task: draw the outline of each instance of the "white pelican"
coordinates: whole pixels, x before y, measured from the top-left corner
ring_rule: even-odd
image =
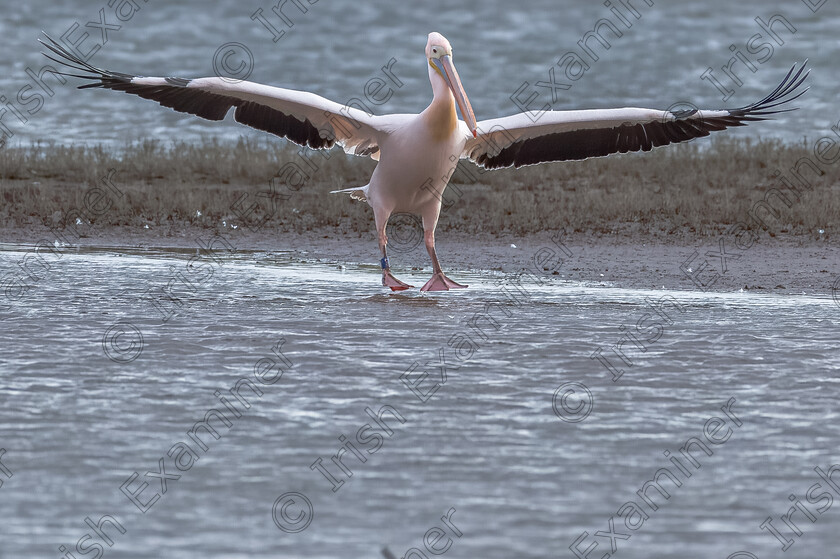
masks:
[[[381,253],[382,284],[397,292],[413,287],[393,277],[387,254],[386,224],[393,212],[416,213],[422,217],[425,245],[433,265],[433,276],[420,290],[439,291],[465,287],[445,277],[436,256],[434,235],[444,192],[458,159],[467,158],[488,169],[581,159],[631,151],[649,151],[654,147],[690,140],[729,127],[766,119],[768,115],[794,109],[777,109],[808,91],[796,92],[809,74],[794,66],[776,89],[761,101],[737,110],[668,111],[634,108],[565,111],[548,111],[535,121],[525,113],[478,123],[453,62],[453,52],[449,41],[439,33],[430,33],[425,49],[429,77],[435,97],[421,114],[399,114],[376,116],[328,100],[315,94],[217,77],[186,79],[167,77],[142,77],[98,69],[76,56],[48,37],[44,46],[60,58],[45,57],[86,74],[64,74],[93,81],[78,88],[100,87],[134,94],[175,110],[211,120],[222,120],[233,106],[235,121],[314,149],[328,149],[339,143],[346,152],[379,160],[368,185],[340,191],[367,202],[373,208]],[[456,104],[463,119],[457,119]]]

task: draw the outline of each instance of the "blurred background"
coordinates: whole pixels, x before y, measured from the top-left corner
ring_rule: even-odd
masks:
[[[642,242],[609,264],[608,276],[586,284],[577,252],[555,282],[532,290],[533,299],[522,307],[511,305],[500,268],[458,271],[472,288],[453,297],[389,296],[379,291],[374,242],[345,248],[340,265],[309,255],[286,236],[267,237],[265,250],[239,250],[188,298],[182,313],[165,325],[142,293],[182,274],[196,249],[193,231],[180,248],[140,247],[108,231],[91,243],[113,241],[122,246],[67,247],[55,267],[0,320],[0,447],[13,474],[0,488],[0,557],[64,557],[90,529],[83,520],[114,514],[127,529],[101,550],[107,558],[376,558],[385,544],[400,558],[452,508],[459,531],[446,558],[574,557],[570,545],[586,531],[580,550],[597,540],[596,559],[609,550],[609,539],[594,537],[647,480],[691,437],[732,397],[743,426],[703,464],[630,540],[619,540],[613,557],[632,559],[695,557],[722,559],[741,549],[765,558],[783,557],[779,542],[758,527],[767,517],[777,519],[818,480],[812,468],[838,462],[837,306],[826,296],[804,296],[794,291],[705,293],[660,289],[656,280],[679,269],[682,259],[644,267],[644,290],[609,285],[651,254]],[[755,102],[771,91],[794,63],[810,58],[812,89],[780,121],[729,132],[731,138],[774,138],[792,143],[827,135],[840,116],[837,108],[840,7],[828,2],[816,15],[801,1],[634,2],[638,19],[621,2],[559,1],[406,2],[364,1],[284,4],[291,28],[273,14],[269,2],[136,1],[141,7],[90,61],[97,66],[127,73],[192,77],[212,75],[219,46],[240,42],[250,80],[318,93],[341,103],[355,97],[392,57],[402,86],[377,112],[419,112],[432,97],[423,51],[428,31],[440,31],[454,44],[456,63],[479,120],[520,112],[510,98],[526,81],[544,104],[552,93],[535,86],[566,52],[585,56],[577,41],[605,17],[623,33],[606,52],[590,42],[600,59],[553,104],[555,109],[633,106],[733,108]],[[730,223],[767,192],[778,151],[772,146],[752,151],[745,141],[734,158],[723,142],[689,167],[641,156],[554,166],[494,179],[500,202],[490,204],[470,190],[457,210],[482,220],[481,206],[501,207],[510,220],[561,227],[543,213],[572,214],[597,221],[621,208],[639,214],[712,215],[707,206],[684,204],[673,192],[725,209]],[[0,107],[11,147],[37,142],[116,147],[151,137],[163,143],[266,137],[232,122],[209,123],[115,91],[76,91],[72,79],[23,124],[9,107]],[[182,150],[160,165],[142,163],[131,180],[148,181],[149,211],[193,216],[203,226],[224,227],[233,189],[266,182],[282,160],[249,165],[246,146],[214,159],[223,172]],[[294,367],[221,436],[188,472],[166,471],[182,475],[148,514],[142,515],[118,489],[135,472],[150,485],[144,501],[159,490],[158,461],[210,407],[222,408],[214,393],[249,375],[282,336]],[[45,65],[37,39],[42,29],[56,39],[78,22],[90,48],[103,37],[89,21],[115,23],[114,8],[101,1],[37,0],[1,10],[0,103],[13,102],[30,81],[25,70]],[[112,160],[93,149],[73,164],[32,171],[51,151],[30,150],[35,156],[0,158],[3,177],[23,184],[19,199],[11,190],[0,209],[44,227],[40,216],[61,215],[72,205],[59,192],[93,184]],[[599,347],[605,351],[665,293],[672,293],[686,309],[617,384],[591,355]],[[338,493],[310,465],[320,456],[327,465],[342,443],[369,420],[364,409],[394,405],[408,421],[364,464],[344,453],[354,475]],[[448,341],[490,303],[511,312],[473,357],[455,365]],[[819,557],[837,553],[837,504],[813,524],[797,513],[804,534],[786,556]],[[413,363],[437,365],[442,347],[451,366],[446,385],[427,404],[418,401],[398,379]],[[290,490],[306,493],[316,509],[313,524],[301,534],[282,533],[272,521],[272,502]],[[587,382],[594,395],[594,413],[580,424],[562,422],[552,410],[552,394],[565,382]],[[103,334],[120,321],[142,329],[146,350],[134,361],[119,363],[103,354]],[[582,183],[575,171],[586,168],[593,183],[620,193],[625,183],[642,185],[643,206],[628,197],[557,193],[551,181]],[[761,29],[755,20],[779,14],[797,28],[795,34],[776,23],[772,57],[761,65],[746,45]],[[1,243],[0,277],[22,275],[18,263],[32,251],[36,236],[19,245]],[[322,181],[366,180],[369,161],[350,166],[335,158]],[[486,242],[504,266],[514,250],[536,255],[538,239]],[[815,258],[812,293],[838,272],[837,260],[819,256],[823,246],[806,249]],[[753,169],[736,205],[720,189],[734,166]],[[730,44],[756,66],[755,74],[736,64],[744,86],[736,88],[720,69],[730,60]],[[815,197],[796,219],[815,229],[832,225]],[[320,186],[293,199],[295,209],[328,211]],[[156,231],[155,214],[132,216],[129,203],[119,218],[139,232]],[[757,250],[730,273],[741,283],[753,283]],[[701,76],[709,66],[734,93],[729,100]],[[206,190],[216,209],[189,193],[205,188],[205,175],[229,190]],[[250,16],[258,10],[285,37],[274,43],[271,31]],[[527,199],[535,183],[554,197]],[[766,275],[795,268],[780,258]],[[406,278],[423,282],[428,273],[416,266]],[[649,192],[640,169],[659,175]],[[411,257],[429,266],[420,246]],[[489,236],[474,235],[476,253]],[[718,245],[706,236],[703,252]]]
[[[106,6],[106,23],[123,25],[121,29],[107,31],[108,41],[89,61],[99,67],[138,75],[196,77],[215,75],[213,57],[223,43],[240,42],[251,54],[238,57],[249,64],[250,80],[317,93],[341,103],[363,94],[364,84],[393,56],[395,72],[405,86],[375,112],[420,112],[431,98],[423,50],[429,31],[440,31],[454,45],[456,63],[479,120],[520,112],[510,98],[525,81],[531,84],[522,98],[535,91],[540,94],[536,107],[549,100],[555,109],[636,106],[667,109],[677,102],[689,102],[703,108],[732,108],[752,103],[772,90],[794,62],[810,59],[812,89],[798,103],[802,110],[779,118],[782,122],[737,134],[782,138],[792,141],[823,134],[839,117],[830,105],[836,98],[838,43],[836,34],[840,10],[829,2],[813,13],[804,2],[728,1],[634,3],[638,19],[623,3],[541,0],[511,3],[506,1],[397,3],[382,0],[350,3],[298,0],[308,11],[304,14],[292,1],[283,5],[286,23],[273,13],[271,2],[138,2],[141,7],[126,23],[117,20],[113,9],[99,1],[35,1],[5,10],[0,25],[4,53],[0,65],[0,92],[11,100],[27,82],[26,67],[40,68],[44,63],[37,40],[42,29],[58,40],[75,22],[81,25],[71,36],[76,41],[84,31],[91,35],[80,47],[84,53],[102,40],[102,30],[84,24],[99,21],[99,9]],[[25,126],[10,112],[1,121],[14,131],[13,146],[37,140],[97,143],[152,137],[160,139],[236,138],[260,133],[235,125],[230,114],[224,126],[158,108],[149,102],[112,92],[72,90],[80,82],[71,78]],[[548,70],[567,52],[577,52],[591,67],[553,102],[549,88],[533,88],[536,82],[549,80]],[[605,17],[623,34],[617,39],[605,27],[600,30],[613,46],[606,51],[593,39],[588,42],[599,58],[596,63],[586,56],[577,41]],[[782,45],[768,37],[747,43],[762,30],[754,18],[766,20],[780,14],[797,30],[793,34],[779,21],[772,27]],[[720,69],[732,58],[731,44],[758,70],[754,74],[740,61],[734,67],[744,86],[737,86]],[[703,74],[708,69],[734,94],[727,100]],[[272,31],[251,17],[257,10],[276,30]],[[556,82],[564,81],[563,70],[556,68]],[[276,42],[272,39],[280,32],[286,34]],[[236,55],[227,62],[239,66]]]

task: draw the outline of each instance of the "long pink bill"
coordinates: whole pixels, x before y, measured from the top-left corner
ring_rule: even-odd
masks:
[[[477,124],[475,116],[469,100],[465,91],[458,73],[449,55],[445,55],[435,60],[439,69],[441,70],[449,86],[452,91],[462,116],[468,126],[474,137],[477,137]]]

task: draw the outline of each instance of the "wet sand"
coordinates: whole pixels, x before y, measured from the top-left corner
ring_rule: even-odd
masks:
[[[762,235],[744,250],[736,245],[736,239],[721,227],[718,234],[700,235],[687,229],[673,233],[641,231],[632,224],[617,224],[611,228],[615,233],[585,232],[568,233],[547,231],[524,235],[469,234],[456,231],[440,232],[437,237],[438,254],[446,271],[457,281],[458,271],[505,273],[528,272],[542,278],[640,289],[696,290],[718,292],[749,290],[778,293],[831,295],[840,274],[840,243],[832,237],[818,239],[805,235]],[[378,252],[374,233],[346,232],[336,228],[323,228],[303,233],[268,228],[255,232],[246,229],[208,228],[184,224],[146,229],[135,227],[91,226],[77,242],[80,247],[199,249],[198,239],[206,241],[219,233],[218,247],[227,243],[236,251],[272,252],[292,262],[315,262],[339,265],[354,264],[378,266]],[[396,275],[408,269],[432,271],[419,228],[392,234],[389,256]],[[0,227],[0,242],[35,246],[39,240],[54,242],[56,235],[42,225]],[[542,270],[536,269],[535,256],[545,247],[552,252],[542,254]]]

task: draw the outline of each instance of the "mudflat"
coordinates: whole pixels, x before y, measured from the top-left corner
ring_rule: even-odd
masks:
[[[785,293],[833,293],[840,270],[837,235],[840,218],[840,166],[832,164],[831,151],[813,149],[820,142],[731,141],[724,138],[702,144],[692,143],[650,153],[490,172],[462,162],[445,193],[436,237],[439,255],[446,271],[543,272],[543,277],[627,287],[714,291],[751,290]],[[0,242],[34,246],[40,241],[84,247],[143,248],[197,248],[196,239],[218,234],[236,250],[279,252],[291,260],[374,265],[379,261],[372,212],[366,204],[327,192],[337,188],[365,184],[375,163],[334,152],[327,155],[272,143],[243,140],[234,144],[213,142],[167,145],[152,141],[129,144],[120,150],[43,144],[0,150]],[[389,254],[394,270],[430,268],[418,217],[395,214],[389,223]],[[559,260],[545,263],[540,247],[553,247]]]
[[[814,238],[802,235],[762,236],[745,251],[737,247],[731,234],[699,235],[688,230],[666,233],[636,232],[627,225],[622,231],[611,234],[544,231],[528,234],[491,234],[450,231],[438,236],[438,249],[444,267],[456,277],[460,271],[512,274],[523,273],[525,280],[571,281],[641,289],[692,290],[722,292],[753,290],[766,293],[831,295],[840,288],[840,249],[836,238]],[[215,243],[221,252],[267,252],[293,263],[313,262],[340,265],[378,265],[376,240],[373,233],[346,232],[336,228],[322,228],[302,233],[265,228],[256,233],[241,229],[215,229],[183,224],[162,229],[110,226],[92,228],[74,244],[56,250],[73,251],[75,246],[109,248],[118,253],[122,249],[166,249],[199,250],[218,234],[220,240]],[[417,230],[415,238],[391,251],[390,258],[395,274],[406,270],[431,272],[431,265],[422,242],[422,232]],[[52,245],[58,237],[49,229],[41,225],[0,228],[2,242],[34,247],[40,240]],[[553,256],[540,249],[553,250]]]

